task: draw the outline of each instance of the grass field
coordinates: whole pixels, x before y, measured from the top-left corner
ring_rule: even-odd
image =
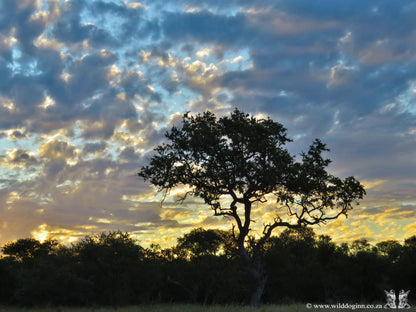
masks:
[[[117,308],[119,309],[93,307],[89,308],[67,308],[63,307],[45,308],[22,308],[0,307],[0,312],[115,312],[113,311],[122,312],[291,312],[314,311],[383,311],[386,309],[380,308],[357,308],[353,307],[345,308],[336,307],[330,308],[326,308],[317,306],[308,308],[305,304],[281,305],[264,305],[259,308],[255,308],[246,306],[205,306],[193,305],[173,304],[169,305],[165,304],[160,304],[156,305],[147,305],[128,307]],[[416,307],[412,307],[411,309],[405,309],[401,311],[407,311],[416,312]]]

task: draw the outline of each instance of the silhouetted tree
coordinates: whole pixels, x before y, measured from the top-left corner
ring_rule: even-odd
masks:
[[[13,281],[10,283],[7,291],[10,295],[9,300],[12,303],[17,303],[21,305],[56,305],[63,304],[67,305],[82,304],[86,304],[86,290],[90,286],[89,282],[78,277],[71,264],[75,262],[69,256],[72,252],[66,252],[67,248],[60,246],[56,240],[48,240],[43,243],[33,238],[26,238],[11,242],[4,245],[2,249],[4,254],[8,256],[2,262],[8,263],[10,272],[13,272]]]
[[[207,112],[193,116],[187,113],[183,117],[181,128],[174,127],[165,135],[170,142],[157,147],[149,165],[142,168],[138,174],[161,190],[168,191],[177,185],[187,185],[190,189],[183,199],[188,195],[200,197],[211,207],[216,216],[227,216],[234,219],[237,231],[233,229],[234,237],[240,256],[245,262],[254,284],[251,300],[252,305],[258,306],[267,280],[262,264],[262,254],[264,246],[276,227],[296,228],[323,223],[347,214],[356,200],[362,198],[365,193],[363,186],[353,177],[341,179],[330,174],[325,170],[331,161],[322,157],[322,153],[329,150],[321,141],[315,140],[307,153],[301,153],[302,160],[298,162],[287,151],[285,144],[290,141],[283,126],[269,118],[263,119],[252,117],[236,109],[230,116],[217,119],[213,113]],[[250,235],[252,221],[252,211],[258,207],[255,203],[265,203],[272,194],[276,201],[276,214],[274,220],[265,226],[260,237],[256,239]]]
[[[144,249],[133,240],[128,233],[117,231],[118,232],[103,233],[85,237],[78,242],[73,248],[79,264],[79,270],[81,277],[91,281],[93,286],[92,293],[95,302],[111,305],[116,307],[123,304],[129,304],[137,294],[134,291],[145,290],[146,282],[141,275],[142,271],[139,265],[142,261],[144,257]]]
[[[350,247],[350,251],[354,254],[364,253],[369,252],[372,250],[372,247],[366,238],[362,238],[353,241]]]
[[[227,231],[211,229],[196,228],[178,238],[178,242],[177,246],[171,249],[177,257],[181,257],[181,259],[177,258],[174,265],[183,267],[181,269],[177,268],[173,273],[172,269],[168,282],[182,289],[187,295],[190,302],[203,304],[227,302],[224,298],[231,302],[241,302],[241,298],[237,298],[230,290],[233,286],[241,283],[235,281],[242,275],[230,268],[238,266],[237,260],[235,262],[234,251],[232,248],[231,233]]]
[[[320,266],[316,246],[316,236],[311,228],[302,227],[298,229],[286,229],[277,237],[271,237],[265,251],[265,266],[268,277],[268,283],[265,290],[265,300],[272,302],[292,302],[313,301],[322,302],[322,296],[323,292],[320,277],[323,273]]]
[[[406,239],[405,239],[404,243],[404,247],[414,249],[416,250],[416,235],[414,235],[410,237]]]
[[[337,292],[339,287],[337,284],[338,281],[337,276],[338,275],[336,263],[336,259],[340,257],[340,254],[335,243],[332,240],[330,236],[326,235],[321,235],[317,237],[316,244],[317,261],[318,261],[319,280],[321,285],[322,293],[319,301],[330,302],[335,302],[338,296]]]
[[[196,228],[182,237],[178,238],[178,243],[177,248],[192,257],[204,256],[211,255],[215,255],[219,252],[221,248],[224,249],[226,242],[225,240],[228,232],[224,231],[211,229]]]
[[[0,256],[0,305],[10,304],[14,303],[14,298],[15,290],[17,287],[17,280],[16,275],[18,271],[18,266],[16,262],[10,257],[6,257],[2,258]]]
[[[43,243],[30,239],[23,244],[8,243],[4,246],[25,246],[26,252],[14,251],[0,257],[0,305],[6,309],[10,305],[39,306],[86,306],[109,305],[116,306],[160,302],[193,302],[203,304],[248,304],[253,285],[246,282],[253,278],[243,269],[246,265],[241,257],[236,253],[228,231],[208,230],[197,228],[178,238],[178,245],[163,249],[156,246],[146,249],[141,248],[127,233],[114,232],[91,235],[70,246],[55,245],[52,249],[48,247],[45,252],[28,252]],[[263,300],[268,303],[307,302],[384,302],[384,289],[401,289],[410,290],[416,288],[416,251],[414,237],[409,237],[402,243],[390,240],[373,244],[363,239],[350,243],[334,244],[327,235],[316,235],[308,226],[294,229],[285,229],[278,236],[274,235],[263,246],[263,271],[269,277],[264,293]],[[189,239],[189,244],[184,242]]]
[[[30,238],[26,238],[24,239],[20,239],[16,241],[9,242],[2,247],[2,250],[5,255],[11,256],[19,260],[24,260],[32,258],[41,256],[45,256],[51,253],[57,247],[58,243],[56,240],[47,240],[42,243],[36,239]]]
[[[414,235],[405,239],[401,254],[395,265],[397,273],[395,277],[396,277],[395,286],[404,289],[416,289],[416,265],[415,267],[416,259],[416,235]]]
[[[388,240],[377,243],[376,246],[380,254],[389,258],[390,262],[396,262],[399,258],[402,253],[403,250],[403,246],[396,240]]]

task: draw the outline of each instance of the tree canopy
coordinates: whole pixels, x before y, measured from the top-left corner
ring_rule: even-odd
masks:
[[[363,186],[353,177],[342,179],[329,174],[326,169],[330,162],[321,155],[329,149],[319,139],[315,140],[307,153],[301,153],[302,161],[298,162],[288,151],[285,146],[290,140],[283,125],[268,118],[264,119],[252,117],[236,109],[230,116],[217,119],[213,113],[207,112],[193,116],[188,113],[183,116],[182,127],[174,127],[165,135],[170,142],[157,147],[149,165],[142,168],[138,174],[162,190],[168,190],[179,185],[185,185],[191,188],[186,194],[202,198],[214,211],[215,215],[226,215],[234,218],[243,239],[250,231],[252,203],[257,202],[265,203],[269,194],[275,195],[277,206],[287,208],[286,212],[279,214],[276,210],[276,217],[271,224],[266,225],[263,234],[268,237],[276,226],[297,227],[322,223],[348,213],[356,199],[362,199],[365,192]],[[228,205],[224,206],[224,197],[232,198]],[[240,214],[237,205],[244,205],[244,213]]]
[[[40,246],[45,244],[34,239],[22,239],[5,244],[0,250],[4,252],[0,257],[0,305],[4,311],[11,305],[56,308],[68,306],[110,306],[114,308],[139,304],[171,303],[188,303],[232,305],[248,304],[255,281],[250,277],[245,264],[234,252],[235,247],[230,241],[231,231],[197,228],[178,236],[177,245],[163,249],[153,246],[149,248],[143,247],[127,233],[118,232],[102,233],[88,236],[66,247],[57,241],[47,247],[47,252],[21,253],[10,252],[9,246],[22,246],[25,251],[30,240],[30,246]],[[268,277],[263,296],[263,302],[275,304],[291,302],[333,303],[340,302],[358,302],[385,303],[385,289],[416,289],[416,247],[410,243],[415,241],[415,235],[401,242],[392,240],[371,243],[363,239],[341,244],[332,241],[328,235],[316,235],[311,227],[303,227],[296,229],[286,229],[270,238],[263,247],[263,273]]]
[[[216,216],[228,216],[233,218],[238,231],[233,231],[240,255],[251,265],[253,277],[259,280],[259,285],[266,280],[262,277],[260,261],[261,249],[276,227],[296,228],[323,223],[347,214],[358,199],[362,199],[365,193],[364,187],[353,177],[342,179],[334,176],[327,171],[327,167],[331,161],[323,157],[323,153],[330,150],[318,138],[312,143],[307,152],[301,153],[301,161],[287,151],[286,145],[290,140],[283,125],[268,118],[257,118],[236,109],[230,116],[218,118],[211,112],[194,115],[188,113],[184,114],[180,128],[175,126],[165,134],[169,141],[157,147],[149,165],[142,168],[138,174],[153,184],[161,191],[167,191],[176,186],[186,186],[190,189],[183,198],[190,195],[202,198],[211,208]],[[276,204],[275,217],[264,226],[261,236],[256,239],[250,235],[254,203],[266,203],[272,197]],[[257,209],[261,209],[262,205],[256,205]]]

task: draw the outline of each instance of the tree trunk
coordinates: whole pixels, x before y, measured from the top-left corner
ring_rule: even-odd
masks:
[[[253,250],[252,256],[249,255],[244,244],[247,236],[250,230],[249,226],[251,221],[250,219],[252,202],[245,197],[244,206],[245,218],[244,225],[239,224],[239,236],[237,240],[237,244],[240,255],[245,263],[246,263],[248,272],[253,279],[255,284],[254,289],[251,295],[250,302],[251,306],[259,307],[261,303],[261,298],[263,294],[267,279],[265,275],[263,270],[262,257],[262,252],[261,252],[263,243],[259,241],[259,242],[252,245]]]
[[[263,267],[260,255],[254,255],[249,270],[251,276],[254,280],[255,283],[253,292],[252,292],[250,300],[250,305],[255,307],[259,307],[261,303],[261,299],[264,291],[267,280],[267,276],[265,275],[263,271]]]
[[[261,305],[261,300],[265,287],[267,280],[267,276],[264,274],[262,261],[260,252],[256,250],[251,258],[245,249],[246,248],[240,248],[240,254],[242,258],[246,264],[248,273],[254,281],[254,288],[251,294],[250,303],[251,306],[258,307]]]
[[[250,303],[251,306],[256,307],[260,307],[261,303],[261,299],[263,294],[267,279],[266,276],[262,276],[259,280],[256,280],[256,287],[251,296]]]

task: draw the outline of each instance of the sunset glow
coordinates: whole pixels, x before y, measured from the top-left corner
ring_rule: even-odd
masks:
[[[184,112],[198,113],[209,109],[219,116],[228,114],[236,107],[259,118],[269,117],[284,125],[293,141],[287,145],[293,155],[307,150],[313,139],[320,138],[330,149],[330,171],[340,177],[354,176],[366,186],[367,195],[346,219],[342,218],[315,229],[317,233],[327,233],[338,243],[366,237],[371,243],[389,239],[402,240],[416,233],[416,84],[415,5],[409,2],[395,1],[322,1],[318,4],[304,0],[262,1],[238,1],[155,0],[149,1],[7,0],[0,3],[0,245],[19,238],[32,237],[42,241],[52,237],[69,244],[88,234],[114,230],[128,231],[144,245],[157,243],[164,247],[176,244],[176,238],[196,227],[230,229],[232,223],[214,215],[200,199],[190,198],[181,203],[176,200],[186,189],[175,189],[165,197],[136,175],[139,169],[149,161],[154,147],[163,142],[166,130],[179,123]],[[271,217],[275,208],[270,200],[264,209],[259,205],[253,213],[260,227]]]

